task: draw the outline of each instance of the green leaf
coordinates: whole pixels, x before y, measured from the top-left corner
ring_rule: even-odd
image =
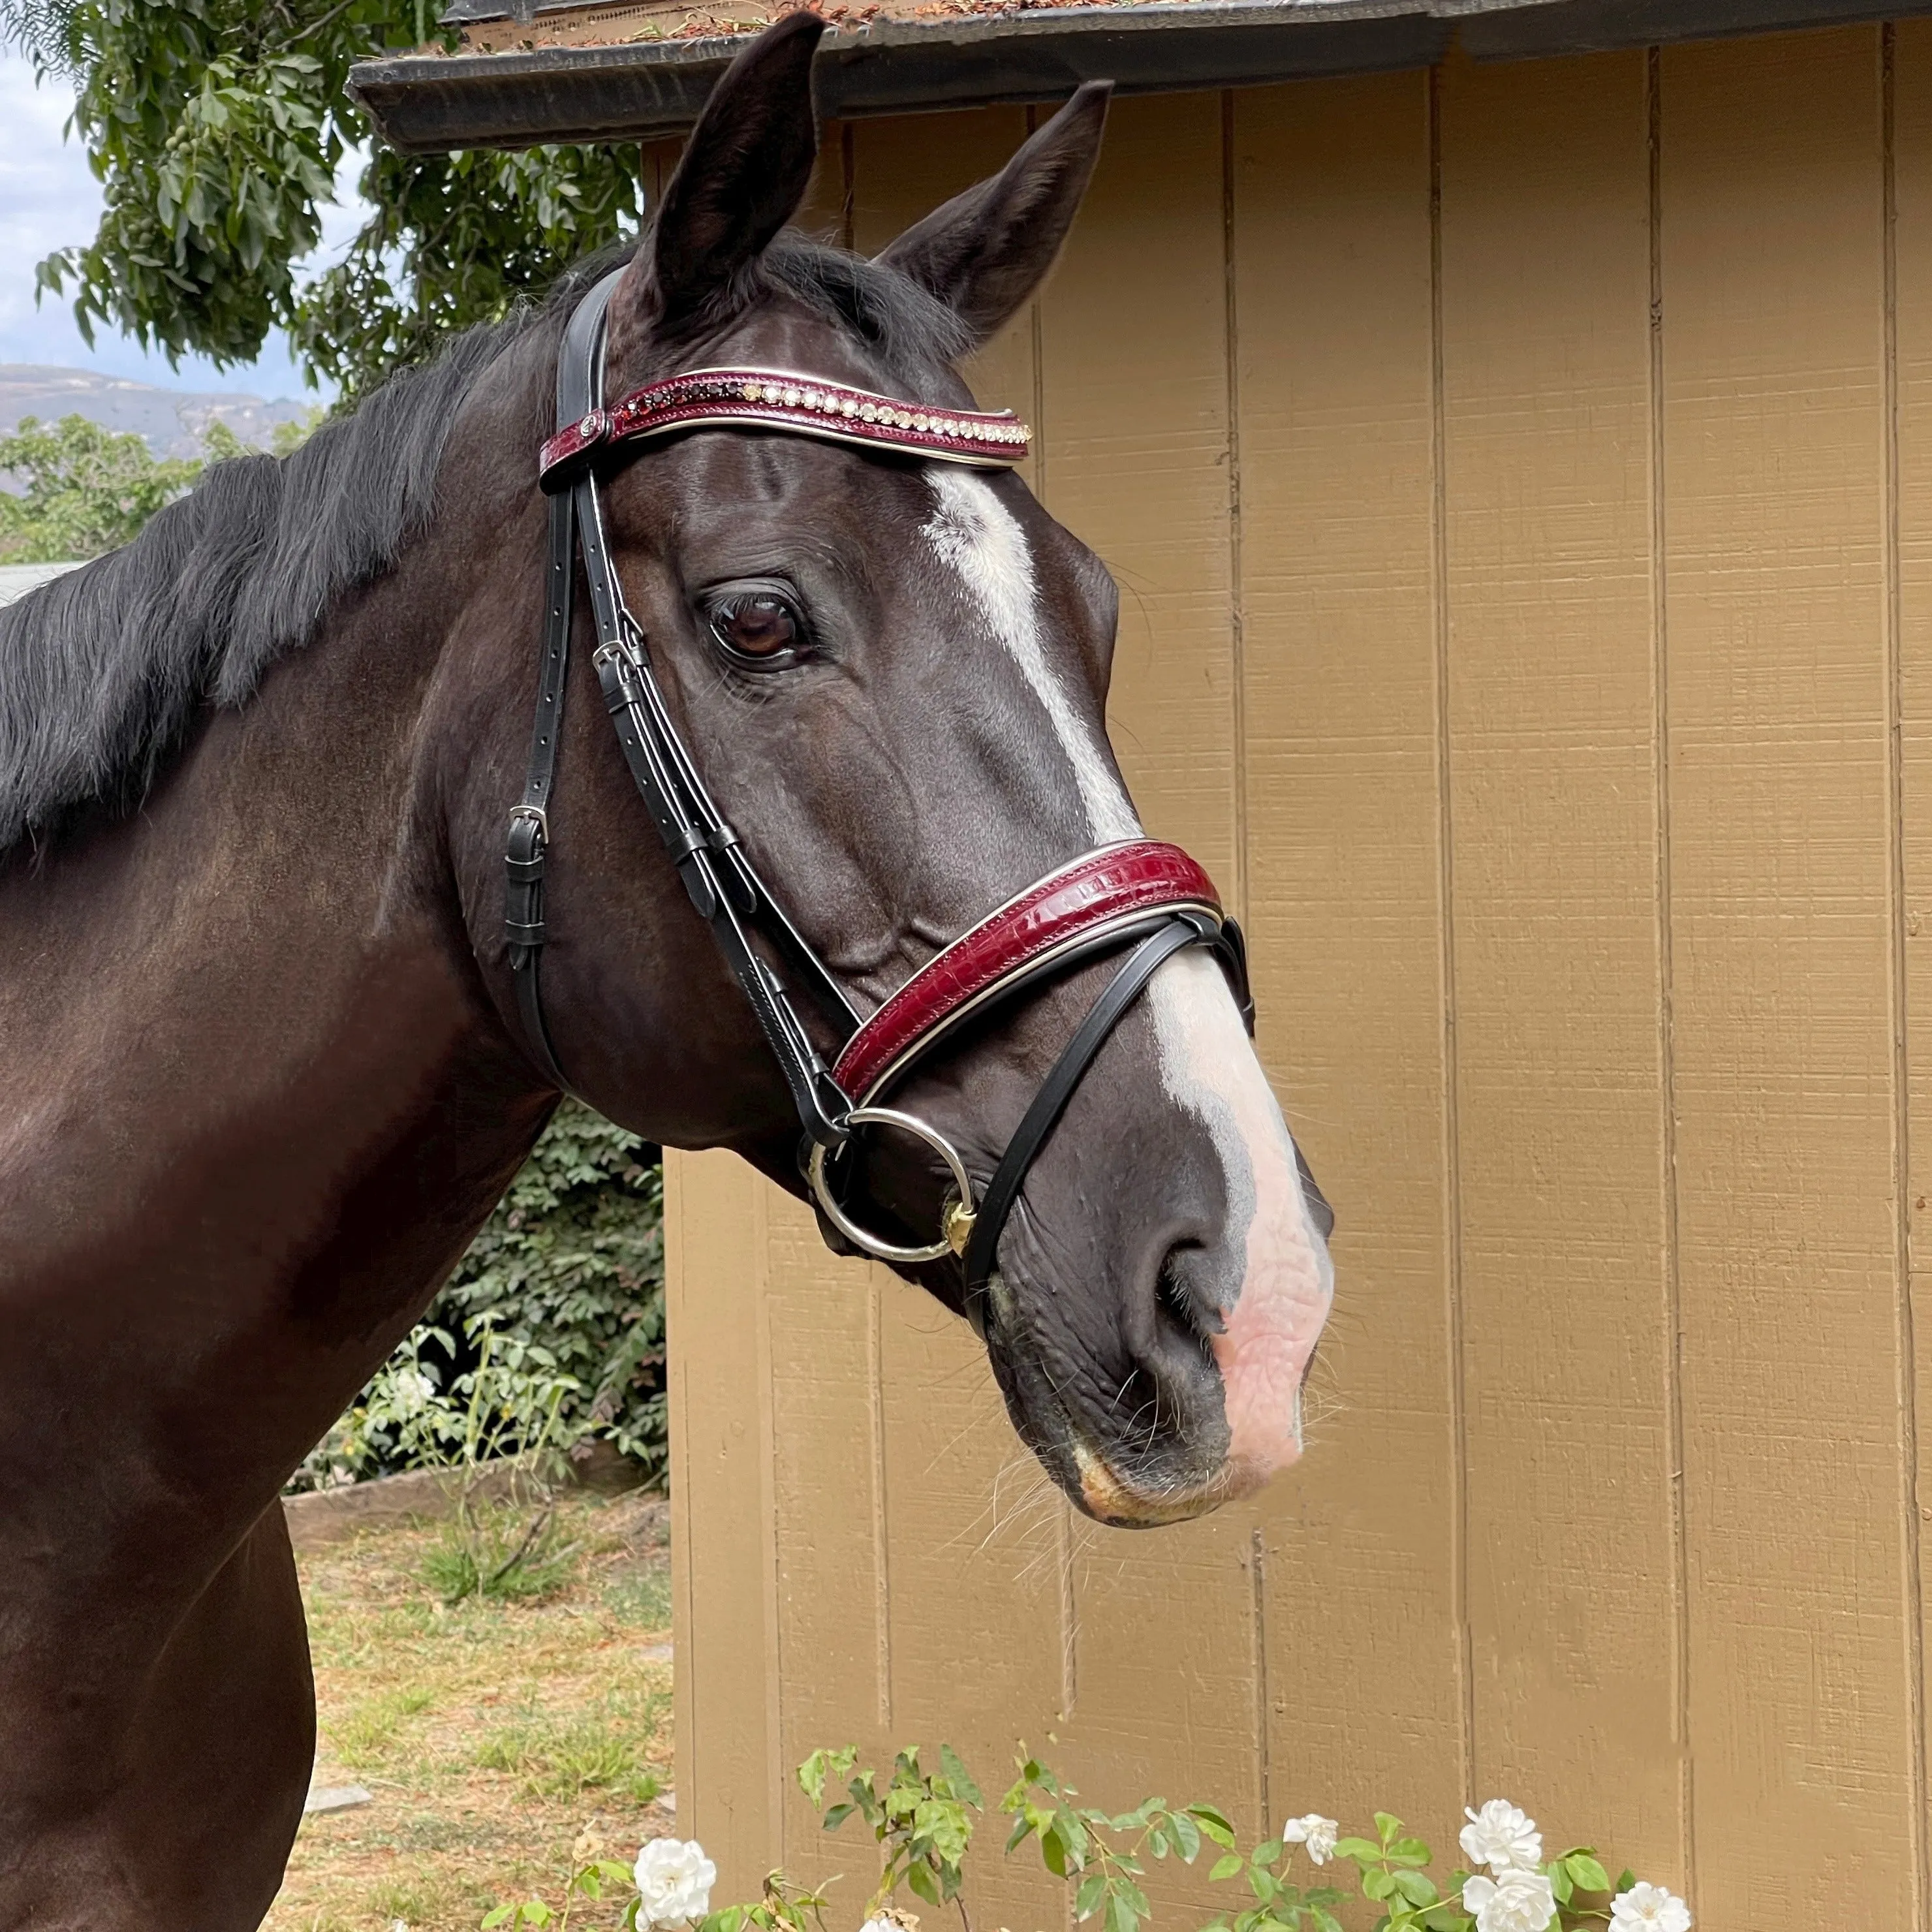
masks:
[[[936,1907],[942,1904],[938,1886],[930,1868],[925,1863],[914,1864],[906,1874],[906,1882],[910,1889],[921,1899]]]
[[[1077,1815],[1064,1806],[1055,1813],[1050,1834],[1064,1847],[1067,1862],[1076,1869],[1085,1864],[1090,1836]]]
[[[1385,1846],[1392,1844],[1402,1827],[1402,1821],[1394,1814],[1378,1810],[1374,1815],[1382,1844]]]
[[[975,1808],[983,1808],[984,1801],[982,1792],[955,1750],[950,1744],[942,1744],[939,1751],[944,1772],[958,1796]]]
[[[1239,1853],[1228,1853],[1218,1860],[1210,1870],[1209,1876],[1211,1881],[1222,1881],[1244,1870],[1246,1862]]]
[[[1225,1849],[1233,1850],[1237,1841],[1232,1826],[1222,1813],[1212,1806],[1196,1804],[1188,1806],[1186,1814],[1194,1820],[1208,1838]]]
[[[1631,1889],[1637,1882],[1634,1873],[1630,1868],[1625,1868],[1618,1878],[1615,1890],[1620,1894]]]
[[[1105,1932],[1135,1932],[1146,1910],[1146,1900],[1130,1886],[1110,1886],[1107,1892],[1107,1911],[1105,1914]]]
[[[1360,1863],[1364,1861],[1379,1862],[1382,1855],[1381,1845],[1358,1837],[1346,1837],[1339,1838],[1335,1849],[1335,1856]]]
[[[1364,1897],[1378,1902],[1387,1900],[1394,1895],[1396,1886],[1394,1875],[1382,1869],[1372,1868],[1362,1872],[1360,1888]]]
[[[1032,1820],[1023,1814],[1016,1818],[1004,1847],[1004,1852],[1009,1856],[1027,1838],[1034,1828]]]
[[[1392,1874],[1397,1893],[1410,1905],[1419,1907],[1430,1906],[1437,1902],[1438,1894],[1435,1885],[1424,1874],[1406,1869]]]
[[[487,1914],[481,1922],[484,1932],[489,1932],[489,1929],[503,1924],[518,1907],[510,1904],[498,1906]]]
[[[1578,1889],[1600,1892],[1610,1890],[1609,1876],[1598,1858],[1586,1851],[1570,1852],[1562,1862],[1565,1870]]]
[[[1545,1872],[1550,1881],[1555,1897],[1559,1905],[1568,1905],[1574,1890],[1572,1881],[1562,1863],[1552,1862],[1544,1868]]]
[[[1094,1871],[1083,1877],[1076,1892],[1075,1903],[1075,1914],[1076,1919],[1083,1921],[1090,1917],[1101,1904],[1106,1889],[1106,1876],[1104,1872]]]
[[[1199,1826],[1189,1811],[1170,1812],[1168,1822],[1180,1856],[1185,1862],[1192,1864],[1201,1852],[1202,1833]]]

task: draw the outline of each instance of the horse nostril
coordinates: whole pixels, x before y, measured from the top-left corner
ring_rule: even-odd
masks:
[[[1196,1283],[1203,1250],[1199,1242],[1188,1240],[1175,1244],[1163,1257],[1156,1276],[1155,1290],[1156,1310],[1168,1324],[1204,1352],[1223,1324],[1219,1310],[1206,1298]]]

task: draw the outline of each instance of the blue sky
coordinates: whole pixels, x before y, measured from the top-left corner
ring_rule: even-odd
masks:
[[[0,125],[8,131],[0,143],[0,362],[37,363],[85,368],[182,389],[245,392],[269,398],[313,399],[279,334],[272,338],[255,365],[219,370],[201,358],[184,358],[178,370],[129,339],[101,332],[92,350],[83,342],[66,303],[50,297],[35,306],[34,272],[39,260],[58,247],[92,238],[100,205],[100,190],[80,146],[62,132],[72,106],[70,89],[57,76],[37,85],[32,64],[10,47],[0,46]],[[352,203],[326,212],[321,260],[327,260],[359,226],[362,213]]]

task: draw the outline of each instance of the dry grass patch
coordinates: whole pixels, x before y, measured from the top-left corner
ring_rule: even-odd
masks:
[[[434,1528],[379,1528],[302,1559],[320,1712],[320,1784],[361,1784],[375,1796],[369,1807],[305,1820],[267,1932],[471,1932],[492,1904],[557,1885],[580,1832],[594,1821],[614,1851],[674,1828],[656,1793],[671,1784],[668,1558],[661,1503],[572,1496],[559,1504],[563,1542],[579,1548],[555,1588],[531,1601],[472,1598],[446,1607],[427,1571],[440,1541]]]

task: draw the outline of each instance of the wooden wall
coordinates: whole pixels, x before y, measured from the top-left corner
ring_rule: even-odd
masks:
[[[804,1213],[722,1156],[674,1159],[670,1189],[681,1815],[744,1896],[769,1863],[858,1872],[861,1848],[820,1840],[788,1772],[814,1744],[952,1741],[991,1781],[1021,1738],[1048,1750],[1097,1801],[1215,1796],[1249,1829],[1312,1807],[1354,1821],[1386,1804],[1450,1852],[1461,1804],[1500,1792],[1690,1896],[1706,1929],[1928,1924],[1922,1508],[1932,1339],[1915,1226],[1931,1190],[1932,774],[1932,27],[1905,26],[1120,103],[1076,238],[1042,301],[982,360],[980,387],[1042,432],[1032,483],[1112,564],[1124,590],[1113,730],[1146,821],[1208,863],[1252,934],[1266,1064],[1339,1214],[1336,1304],[1305,1462],[1258,1503],[1150,1535],[1106,1532],[1070,1516],[1022,1457],[969,1336],[892,1276],[829,1258]],[[854,126],[830,145],[820,212],[868,249],[1006,156],[1027,126],[1018,110]],[[982,1885],[976,1924],[1057,1926],[1059,1908],[1016,1872]]]

